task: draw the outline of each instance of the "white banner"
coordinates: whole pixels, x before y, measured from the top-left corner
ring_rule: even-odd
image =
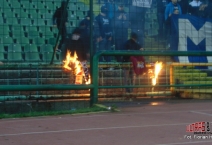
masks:
[[[150,8],[152,3],[152,0],[132,0],[132,4],[133,6],[142,7]]]

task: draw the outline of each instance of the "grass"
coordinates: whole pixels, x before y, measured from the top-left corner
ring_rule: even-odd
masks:
[[[47,116],[63,115],[68,114],[78,114],[87,113],[104,112],[108,112],[108,111],[112,112],[117,111],[115,107],[112,106],[109,110],[108,107],[101,105],[97,104],[99,105],[95,105],[92,107],[80,109],[76,109],[75,111],[75,109],[63,111],[52,111],[36,112],[23,113],[15,114],[0,114],[0,119],[9,118],[19,118],[30,117]]]

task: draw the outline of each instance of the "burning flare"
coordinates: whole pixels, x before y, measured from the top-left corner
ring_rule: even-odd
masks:
[[[155,86],[157,82],[158,76],[162,68],[162,62],[156,62],[155,65],[154,72],[154,76],[152,78],[152,85]]]
[[[73,71],[73,72],[75,76],[75,84],[82,84],[82,76],[84,76],[86,84],[90,84],[90,77],[87,66],[87,62],[85,61],[81,62],[77,59],[78,57],[75,51],[73,56],[72,56],[70,51],[68,49],[66,56],[66,60],[63,61],[64,63],[63,67],[68,70]]]

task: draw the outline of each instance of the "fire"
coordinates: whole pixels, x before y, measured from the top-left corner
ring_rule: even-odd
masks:
[[[68,49],[66,56],[66,60],[63,61],[64,64],[63,67],[68,70],[73,71],[73,72],[75,76],[75,84],[82,84],[82,76],[89,75],[87,80],[85,79],[86,84],[90,84],[90,76],[89,74],[85,74],[84,69],[83,71],[83,67],[85,67],[86,62],[81,62],[77,59],[78,57],[76,52],[75,51],[73,56],[71,56],[71,53]],[[83,66],[81,65],[84,64]],[[87,68],[87,65],[86,66]]]
[[[154,76],[152,78],[152,85],[155,86],[157,82],[158,76],[162,68],[162,62],[156,62],[155,65],[154,72]]]

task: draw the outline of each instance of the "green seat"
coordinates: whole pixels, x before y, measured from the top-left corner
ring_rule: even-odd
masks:
[[[0,52],[0,61],[4,61],[3,62],[5,61],[4,52]]]
[[[51,27],[49,26],[40,26],[38,27],[39,31],[39,32],[43,33],[47,32],[51,32]]]
[[[25,26],[29,26],[33,24],[32,23],[31,19],[27,18],[20,18],[20,24]]]
[[[45,20],[46,26],[52,26],[53,24],[52,19],[47,19]]]
[[[40,14],[36,12],[37,13],[30,13],[29,16],[31,19],[41,19],[41,14]]]
[[[18,38],[14,38],[16,39],[16,43],[18,43],[23,47],[31,42],[30,41],[27,37],[16,37]]]
[[[20,62],[24,61],[22,54],[22,52],[8,52],[7,55],[7,61],[12,62],[18,62],[16,61]]]
[[[52,19],[53,15],[49,13],[45,13],[41,15],[44,17],[42,18],[47,19]]]
[[[51,61],[52,59],[52,57],[54,53],[52,52],[42,52],[42,60],[47,63]],[[55,53],[54,60],[55,61],[59,61]]]
[[[10,4],[11,8],[16,9],[20,9],[21,8],[21,4],[17,1],[12,1]]]
[[[46,40],[47,39],[54,37],[54,33],[50,31],[46,31],[41,33],[42,34],[42,38],[43,36]]]
[[[38,48],[36,44],[28,44],[24,46],[24,52],[38,52]]]
[[[48,40],[48,44],[52,44],[50,45],[55,46],[56,42],[57,39],[52,37],[53,38],[49,38]]]
[[[19,30],[20,31],[24,31],[24,27],[20,25],[12,25],[11,27],[11,31],[15,31]]]
[[[45,39],[40,37],[36,37],[32,39],[33,44],[37,44],[35,45],[40,46],[44,44],[45,44]]]
[[[24,11],[20,10],[18,11],[17,9],[17,17],[20,18],[28,18],[28,13]]]
[[[47,9],[54,10],[55,10],[56,7],[55,6],[52,2],[53,1],[46,1],[45,4]]]
[[[18,25],[19,23],[18,24],[18,19],[16,18],[8,17],[10,18],[5,18],[6,22],[5,20],[6,24],[13,25]]]
[[[35,0],[37,1],[32,1],[32,3],[34,6],[34,8],[39,9],[45,9],[45,5],[40,1],[39,1]]]
[[[5,52],[4,45],[2,44],[0,44],[0,53],[1,53]]]
[[[25,27],[25,29],[26,32],[33,31],[38,31],[38,30],[37,26],[29,26]]]
[[[0,19],[0,24],[4,24],[4,20],[2,16]]]
[[[16,17],[16,13],[13,11],[8,11],[10,12],[4,11],[3,12],[4,16],[3,14],[4,18],[15,18]]]
[[[29,1],[21,0],[20,3],[21,3],[23,8],[27,8],[31,5],[33,4]]]
[[[8,36],[4,37],[1,39],[3,45],[6,46],[7,46],[14,43],[12,38],[10,37],[6,37]]]
[[[48,12],[48,9],[44,8],[42,9],[38,9],[38,13],[41,14],[43,14]]]
[[[41,62],[40,55],[38,52],[26,52],[24,53],[25,59],[25,61],[30,62]]]
[[[33,25],[38,26],[45,26],[46,24],[45,25],[45,20],[41,19],[40,19],[36,18],[38,19],[33,19]]]
[[[40,52],[53,52],[54,50],[53,49],[53,45],[49,44],[43,44],[40,48]]]
[[[38,31],[28,31],[27,33],[29,38],[41,37],[40,36],[40,32]]]
[[[25,36],[25,32],[17,29],[18,30],[14,30],[11,32],[13,37],[19,37],[17,36],[21,37]]]
[[[9,37],[10,36],[10,32],[6,30],[2,29],[0,29],[0,37],[5,37],[5,36]]]
[[[69,3],[68,7],[69,11],[74,11],[78,10],[77,7],[77,5],[72,4],[74,3]]]
[[[22,49],[20,44],[10,44],[8,47],[8,52],[22,52]]]

